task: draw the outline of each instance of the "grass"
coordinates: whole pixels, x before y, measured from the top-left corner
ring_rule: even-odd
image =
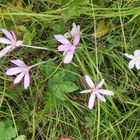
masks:
[[[10,130],[9,138],[3,136],[1,140],[9,140],[18,136],[24,135],[29,140],[57,140],[61,137],[70,137],[74,140],[111,140],[138,140],[140,137],[140,104],[139,106],[140,99],[139,95],[140,91],[139,85],[140,73],[137,69],[128,69],[128,60],[122,55],[126,52],[132,54],[135,50],[139,49],[140,23],[139,25],[140,5],[139,0],[100,0],[96,1],[88,0],[8,0],[6,1],[0,1],[0,27],[15,31],[19,39],[23,39],[26,44],[47,48],[48,51],[34,49],[23,47],[16,49],[5,56],[1,58],[0,75],[0,121],[4,124],[6,129]],[[54,38],[54,34],[63,34],[70,31],[73,22],[80,25],[82,33],[79,49],[77,49],[72,63],[66,66],[62,62],[62,53],[57,52],[57,42]],[[29,89],[25,90],[22,83],[13,86],[13,77],[8,77],[4,74],[10,66],[10,59],[23,59],[29,66],[39,62],[48,60],[48,63],[35,67],[31,72],[31,84]],[[79,94],[80,91],[88,88],[83,77],[88,73],[97,84],[101,79],[105,79],[105,88],[112,90],[115,94],[114,98],[106,96],[107,102],[103,103],[98,100],[96,101],[94,109],[90,110],[87,107],[89,94],[83,95]],[[4,127],[0,123],[0,137],[2,132],[5,136],[9,134],[3,132]],[[54,56],[58,59],[53,61]],[[5,45],[0,45],[2,49]],[[62,88],[66,89],[65,93]]]

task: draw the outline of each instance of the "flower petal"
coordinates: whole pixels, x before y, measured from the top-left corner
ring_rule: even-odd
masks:
[[[4,54],[5,56],[7,52],[11,51],[12,46],[10,46],[12,45],[8,46],[0,51],[0,58],[4,56]]]
[[[25,67],[26,65],[24,62],[19,59],[17,60],[11,60],[11,64],[12,63],[20,67]]]
[[[93,82],[89,76],[87,75],[85,75],[85,79],[90,88],[95,88],[95,86]]]
[[[11,33],[14,40],[15,42],[16,40],[16,35],[12,30]]]
[[[11,33],[10,31],[9,33],[9,31],[5,29],[1,29],[1,30],[5,35],[6,37],[13,41],[14,39]]]
[[[103,102],[106,102],[106,100],[103,96],[98,93],[96,94],[99,99]]]
[[[88,108],[91,109],[93,108],[96,96],[95,94],[91,94],[90,99],[89,97]]]
[[[135,56],[140,56],[140,50],[135,50],[134,55]]]
[[[22,45],[23,43],[24,42],[20,40],[16,42],[16,46],[18,47]]]
[[[15,84],[21,81],[25,74],[25,72],[20,73],[16,78],[15,77],[14,84]]]
[[[65,57],[64,60],[64,64],[68,64],[72,61],[74,53],[73,51],[68,51],[70,52],[67,52]]]
[[[98,92],[105,95],[113,96],[115,94],[113,92],[109,90],[99,89]]]
[[[74,38],[73,44],[75,45],[73,46],[77,46],[78,42],[79,44],[80,39],[80,35],[76,35]]]
[[[29,87],[30,83],[30,79],[29,72],[26,72],[24,79],[24,88],[27,89]]]
[[[92,89],[88,89],[90,90],[84,90],[79,93],[83,93],[81,94],[86,93],[92,92]]]
[[[75,23],[72,24],[74,30],[75,29],[77,28]]]
[[[137,69],[140,70],[140,63],[135,63]]]
[[[69,45],[61,45],[59,46],[58,47],[58,51],[67,51],[71,48],[70,47]]]
[[[132,55],[130,55],[126,53],[124,54],[127,58],[132,59],[133,59],[134,56]]]
[[[73,26],[71,31],[70,34],[74,37],[79,34],[80,34],[80,26],[78,24],[77,27],[75,23],[73,23],[72,26]]]
[[[6,75],[10,75],[8,76],[13,75],[20,73],[21,71],[22,73],[22,68],[18,67],[14,67],[16,68],[11,68],[7,70]]]
[[[71,45],[71,44],[68,40],[67,38],[62,35],[55,35],[56,40],[57,40],[63,44],[66,45]]]
[[[98,89],[102,87],[104,83],[104,79],[101,81],[100,81],[96,87]]]
[[[9,40],[4,38],[0,38],[0,43],[5,44],[11,44],[13,42]]]
[[[132,60],[128,63],[128,66],[131,70],[134,66],[135,62],[136,61]]]

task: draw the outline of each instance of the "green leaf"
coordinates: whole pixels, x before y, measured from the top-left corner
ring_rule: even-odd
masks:
[[[15,127],[14,129],[11,125],[10,127],[8,127],[5,133],[5,136],[7,136],[7,139],[8,140],[8,139],[11,140],[11,138],[15,138],[16,136]]]
[[[57,68],[57,64],[55,64],[53,60],[49,60],[45,65],[40,65],[41,68],[44,72],[46,77],[50,76],[55,70]]]
[[[11,139],[16,137],[16,133],[15,128],[11,127],[13,126],[6,127],[5,124],[6,123],[0,122],[0,140],[11,140]]]
[[[74,92],[74,91],[78,90],[78,88],[75,83],[71,82],[72,81],[67,81],[65,80],[65,76],[67,76],[64,71],[59,71],[61,72],[56,73],[53,77],[49,79],[49,83],[48,86],[49,84],[49,89],[51,93],[55,95],[55,96],[61,100],[66,100],[66,93]]]
[[[2,122],[0,122],[0,140],[2,140],[4,136],[5,128],[5,124]]]
[[[21,135],[19,136],[14,140],[27,140],[27,139],[25,135]]]

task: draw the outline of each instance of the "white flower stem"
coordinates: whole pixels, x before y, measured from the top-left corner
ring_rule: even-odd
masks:
[[[47,63],[50,59],[49,60],[40,62],[29,67],[31,68],[35,67],[39,65]],[[56,57],[53,58],[53,59],[50,60],[56,60],[58,58]]]
[[[21,45],[29,48],[31,48],[43,50],[50,50],[48,48],[38,47],[36,46],[24,45],[25,44]]]

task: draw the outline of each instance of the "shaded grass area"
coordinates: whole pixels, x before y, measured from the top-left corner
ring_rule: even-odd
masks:
[[[140,22],[139,18],[140,2],[137,0],[128,0],[124,1],[118,0],[100,0],[96,1],[82,0],[15,0],[7,1],[0,1],[0,27],[15,31],[19,39],[23,39],[25,44],[46,47],[50,51],[44,51],[21,47],[9,53],[1,59],[0,74],[0,120],[4,123],[6,128],[13,127],[15,135],[25,135],[29,139],[41,140],[45,139],[50,140],[56,140],[63,136],[68,136],[76,140],[112,139],[119,140],[138,140],[140,136],[140,117],[140,109],[139,105],[140,99],[139,94],[140,92],[139,83],[140,72],[135,69],[132,70],[128,69],[128,62],[123,55],[125,52],[133,54],[134,50],[139,49],[139,38]],[[71,64],[65,66],[62,62],[62,54],[57,51],[57,42],[54,38],[54,34],[63,34],[71,30],[71,26],[73,22],[80,25],[82,33],[81,41],[75,55],[74,59]],[[57,57],[56,61],[49,60],[46,64],[34,68],[31,72],[31,85],[28,90],[24,90],[21,82],[19,85],[12,85],[14,77],[6,77],[5,72],[10,66],[10,60],[18,58],[22,59],[29,65]],[[86,107],[90,95],[82,95],[78,93],[87,87],[83,76],[88,73],[97,84],[103,78],[106,82],[105,87],[111,90],[115,93],[115,97],[106,97],[107,103],[96,102],[94,109],[90,110]],[[3,127],[0,125],[0,131]],[[66,91],[61,90],[66,88]],[[2,44],[0,48],[4,47]]]

